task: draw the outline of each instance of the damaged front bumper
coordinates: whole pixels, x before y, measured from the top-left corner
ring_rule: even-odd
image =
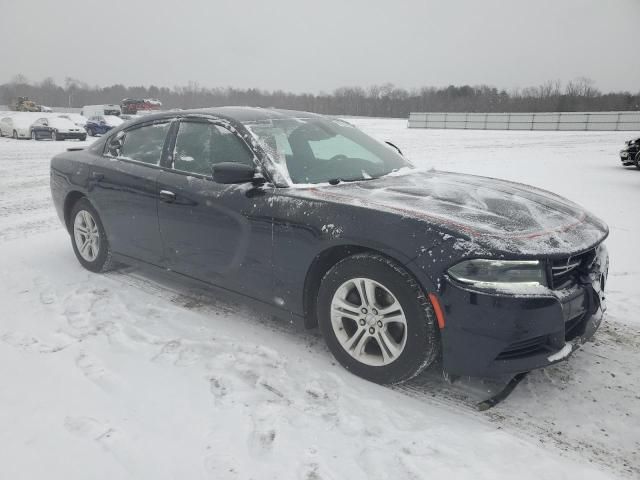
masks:
[[[491,376],[518,373],[544,367],[564,360],[591,338],[600,325],[606,312],[605,289],[608,272],[608,254],[603,244],[596,249],[596,256],[589,270],[580,272],[570,286],[556,290],[549,289],[546,294],[510,295],[480,291],[447,279],[440,294],[446,320],[445,328],[441,330],[444,369],[448,374],[468,376]]]

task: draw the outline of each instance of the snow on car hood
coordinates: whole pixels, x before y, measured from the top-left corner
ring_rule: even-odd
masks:
[[[576,204],[550,192],[522,184],[491,178],[446,172],[413,170],[408,174],[396,176],[392,175],[373,180],[304,189],[312,196],[328,200],[355,204],[374,209],[389,211],[423,220],[457,236],[462,236],[470,245],[460,246],[466,250],[482,252],[487,249],[508,254],[535,255],[568,255],[590,248],[604,239],[608,234],[608,228],[605,223]]]

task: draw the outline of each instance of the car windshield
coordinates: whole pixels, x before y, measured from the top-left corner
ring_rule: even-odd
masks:
[[[337,181],[355,181],[376,178],[410,165],[400,154],[391,147],[377,141],[343,120],[313,117],[315,118],[290,118],[244,123],[271,157],[278,168],[282,169],[294,184],[313,184]]]

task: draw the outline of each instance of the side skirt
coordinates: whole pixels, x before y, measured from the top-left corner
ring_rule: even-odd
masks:
[[[306,329],[305,326],[304,316],[294,313],[282,308],[254,298],[214,284],[200,280],[190,276],[131,257],[113,252],[113,258],[116,262],[144,269],[151,270],[157,274],[176,277],[186,282],[188,286],[195,288],[212,292],[224,299],[233,302],[246,304],[262,312],[292,324],[301,329]]]

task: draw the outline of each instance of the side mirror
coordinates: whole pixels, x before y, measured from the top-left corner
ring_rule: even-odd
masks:
[[[117,157],[120,155],[120,151],[123,145],[123,135],[116,135],[116,137],[111,139],[108,144],[108,151],[111,156]]]
[[[212,169],[213,171],[213,180],[218,183],[225,184],[236,184],[253,182],[256,172],[255,166],[249,166],[244,164],[229,162],[223,162],[218,164],[214,164]]]

